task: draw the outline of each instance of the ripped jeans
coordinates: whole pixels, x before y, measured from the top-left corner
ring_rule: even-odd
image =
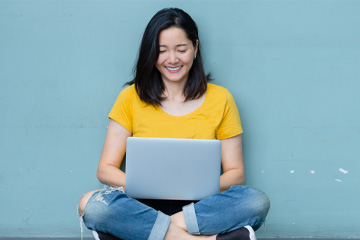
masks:
[[[159,240],[164,239],[171,220],[169,216],[146,205],[137,200],[128,197],[121,188],[104,187],[106,188],[94,193],[89,200],[84,210],[83,220],[87,228],[93,230],[111,234],[119,238],[133,240],[142,240],[140,239]],[[267,196],[261,191],[251,187],[242,186],[233,186],[228,190],[222,193],[215,194],[196,203],[190,203],[182,208],[187,228],[189,233],[195,235],[213,235],[221,233],[229,232],[244,226],[249,225],[256,231],[264,222],[270,207],[270,202]]]

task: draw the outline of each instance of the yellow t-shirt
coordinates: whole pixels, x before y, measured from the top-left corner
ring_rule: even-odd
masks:
[[[132,133],[134,137],[182,138],[199,139],[226,139],[237,135],[243,132],[239,115],[234,99],[228,90],[220,86],[208,83],[205,99],[202,105],[194,111],[186,115],[180,116],[174,116],[164,112],[160,107],[156,107],[142,102],[136,92],[134,85],[129,86],[122,90],[117,99],[109,115],[110,118],[116,121]]]

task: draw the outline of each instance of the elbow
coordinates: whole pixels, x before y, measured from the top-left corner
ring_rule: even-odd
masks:
[[[236,183],[235,185],[243,185],[245,182],[245,174],[243,170],[241,169],[240,168],[237,172],[237,174],[236,174],[234,179]]]
[[[245,182],[245,171],[243,167],[239,169],[238,174],[238,179],[239,185],[243,185]]]
[[[242,174],[239,178],[238,182],[239,184],[237,185],[243,185],[245,182],[245,176],[243,175]]]
[[[96,172],[96,176],[99,181],[104,184],[104,181],[102,172],[99,166]]]

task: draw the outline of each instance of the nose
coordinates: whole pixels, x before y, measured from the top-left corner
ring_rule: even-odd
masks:
[[[172,51],[170,51],[168,56],[168,60],[167,58],[169,64],[174,64],[178,62],[178,58],[176,54],[176,52]]]

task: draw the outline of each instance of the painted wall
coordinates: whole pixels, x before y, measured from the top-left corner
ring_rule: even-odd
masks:
[[[80,230],[75,207],[82,193],[102,187],[94,176],[101,151],[108,121],[107,115],[124,83],[132,78],[131,72],[142,33],[148,21],[156,11],[164,7],[176,6],[188,11],[198,23],[207,70],[211,71],[217,83],[230,89],[236,99],[245,131],[243,135],[247,184],[265,190],[271,199],[272,204],[265,229],[261,228],[257,235],[261,237],[325,237],[360,238],[359,204],[360,166],[360,93],[360,1],[267,1],[0,1],[0,237],[80,237]]]

